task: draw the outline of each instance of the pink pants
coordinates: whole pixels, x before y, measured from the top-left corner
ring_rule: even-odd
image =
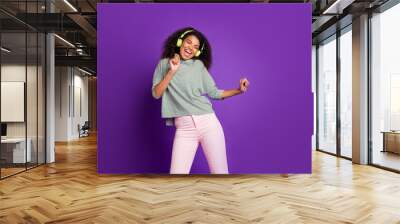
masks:
[[[214,113],[209,113],[211,114],[184,116],[175,118],[176,131],[173,146],[170,173],[173,174],[188,174],[190,171],[199,143],[200,143],[204,151],[210,170],[212,174],[228,174],[228,169],[224,133],[221,125],[218,119]]]

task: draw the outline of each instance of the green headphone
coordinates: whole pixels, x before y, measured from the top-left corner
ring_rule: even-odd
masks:
[[[183,32],[179,38],[178,39],[176,45],[177,47],[181,47],[183,42],[183,39],[182,38],[187,34],[191,32],[193,32],[193,30],[188,30],[184,32]],[[204,42],[202,46],[197,52],[196,51],[195,57],[199,57],[202,52],[204,48]]]

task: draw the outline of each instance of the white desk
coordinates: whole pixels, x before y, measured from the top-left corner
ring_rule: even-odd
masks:
[[[25,152],[25,138],[7,138],[5,139],[1,139],[2,148],[2,152],[7,150],[11,150],[7,147],[13,147],[12,150],[12,163],[20,163],[31,162],[31,148],[32,142],[30,138],[27,138],[27,146],[26,155]],[[6,147],[6,149],[3,148]]]

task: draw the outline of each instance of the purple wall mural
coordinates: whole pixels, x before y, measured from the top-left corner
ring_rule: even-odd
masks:
[[[240,77],[247,77],[251,83],[249,91],[239,96],[220,101],[211,101],[224,129],[226,139],[229,168],[231,173],[311,173],[311,140],[313,124],[313,102],[311,88],[311,4],[98,4],[98,173],[168,173],[175,127],[167,127],[161,116],[161,101],[152,98],[151,89],[153,72],[160,58],[162,44],[166,37],[179,28],[192,26],[201,31],[208,37],[213,49],[213,65],[209,71],[220,89],[237,88]],[[208,166],[200,146],[190,173],[209,173]]]

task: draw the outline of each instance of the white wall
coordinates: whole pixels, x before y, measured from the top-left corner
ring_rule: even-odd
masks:
[[[72,135],[77,138],[79,134],[77,129],[78,125],[78,124],[83,125],[85,121],[88,121],[88,78],[87,76],[83,77],[80,72],[77,76],[75,72],[74,78],[74,101],[75,99],[73,111],[72,127]],[[77,70],[74,71],[76,72]]]
[[[68,91],[69,93],[68,87],[69,89],[70,80],[69,69],[66,67],[56,67],[55,70],[55,141],[68,141],[68,123],[69,112],[68,110],[69,106],[68,99],[69,101]]]
[[[56,141],[67,141],[79,138],[78,128],[78,124],[83,125],[88,119],[88,77],[86,76],[76,68],[68,67],[56,67],[55,100],[55,120],[56,125],[55,138]],[[80,104],[81,106],[81,114],[79,108]]]
[[[28,82],[30,86],[36,86],[36,80],[32,76],[36,76],[36,66],[29,66],[25,67],[25,65],[13,64],[6,64],[1,66],[1,81],[4,82],[12,81],[25,82],[26,74],[28,77]],[[32,111],[36,111],[37,104],[36,100],[36,88],[27,88],[27,107],[31,108],[27,108],[28,128],[28,137],[30,137],[29,135],[34,132],[36,136],[36,123],[37,117],[36,113],[32,113]],[[25,130],[26,122],[7,122],[7,133],[8,137],[25,137]],[[8,108],[1,108],[1,110],[5,110]]]

